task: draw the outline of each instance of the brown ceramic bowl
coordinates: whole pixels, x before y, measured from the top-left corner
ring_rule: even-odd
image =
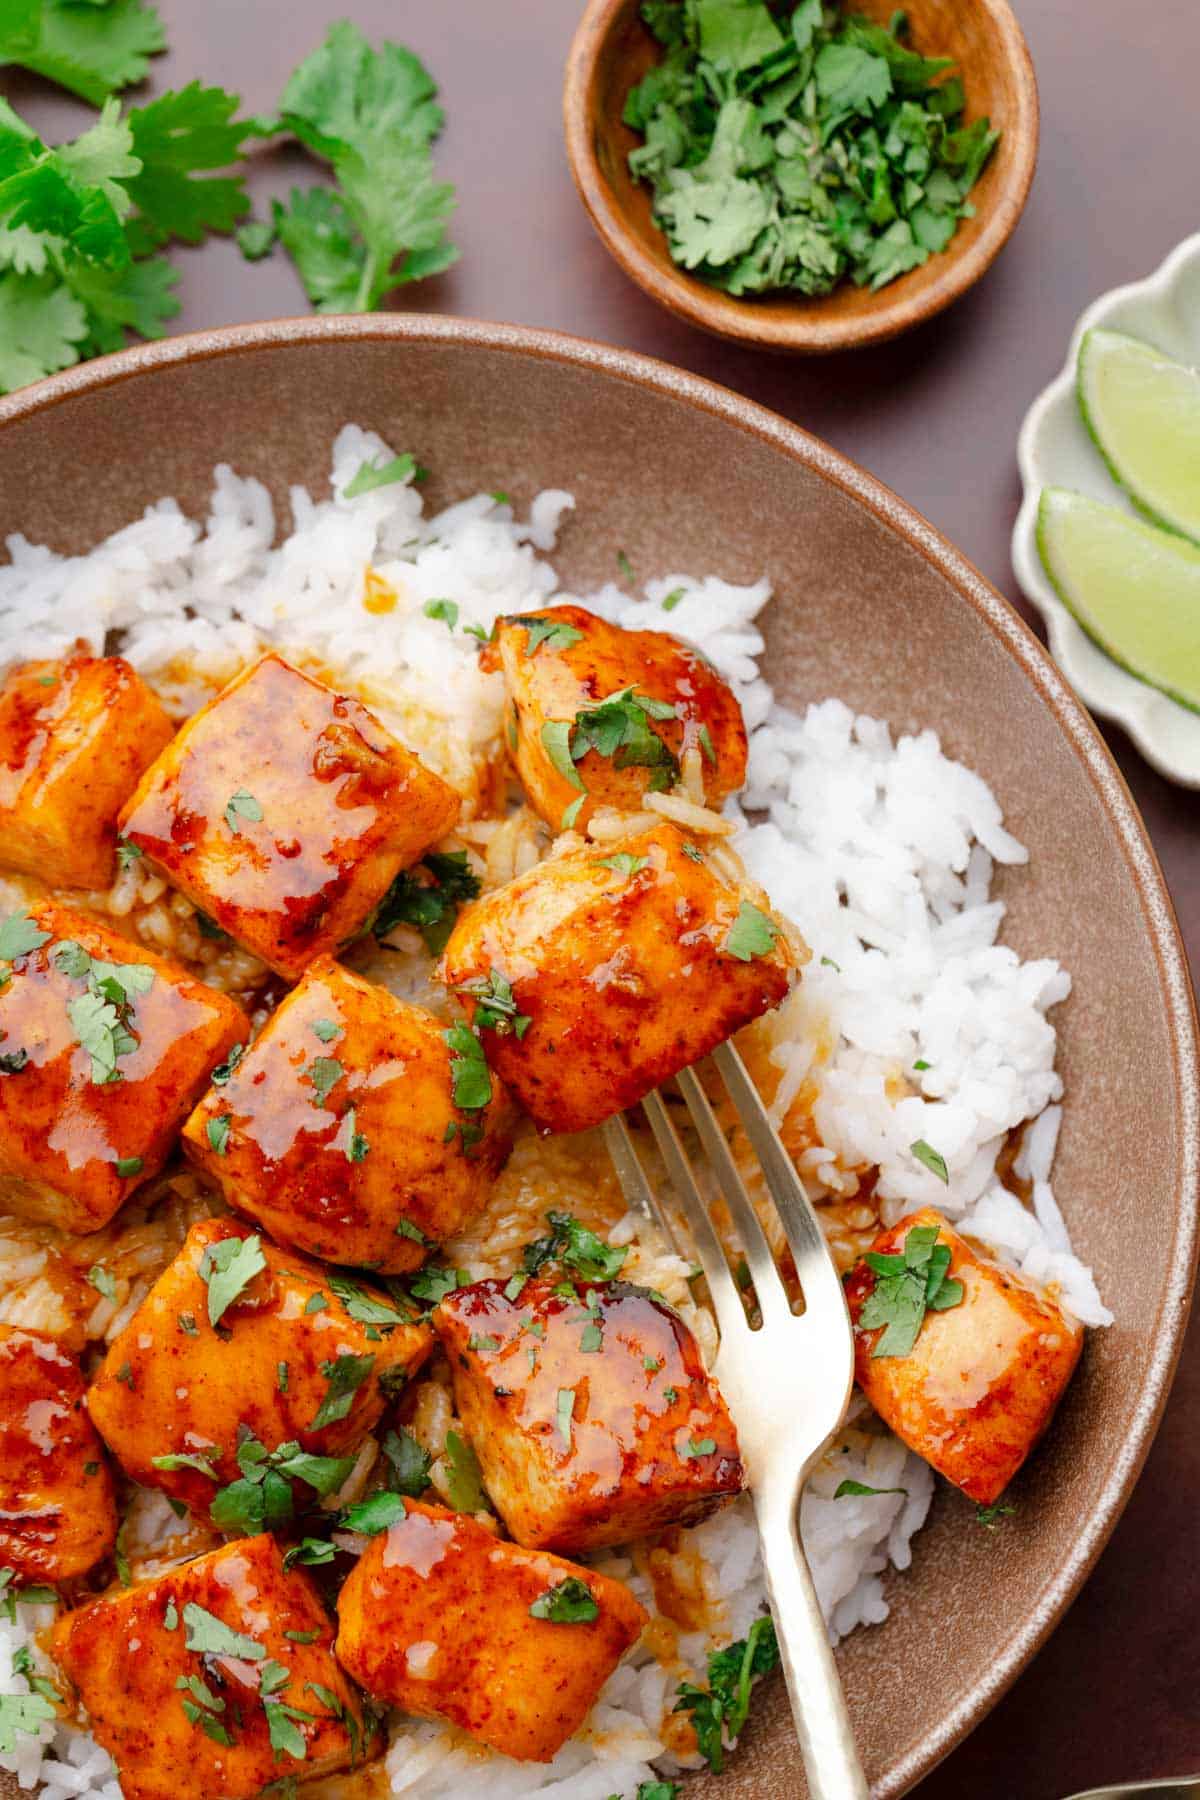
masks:
[[[713,385],[632,354],[537,331],[436,318],[372,315],[251,325],[166,341],[63,374],[0,402],[0,479],[4,530],[79,552],[166,493],[202,515],[212,466],[221,459],[266,481],[282,504],[293,481],[325,488],[330,438],[346,419],[362,421],[430,466],[433,502],[500,487],[524,501],[544,485],[569,485],[578,500],[554,560],[566,585],[582,593],[612,576],[618,546],[639,571],[712,570],[738,582],[769,574],[778,595],[766,618],[767,666],[779,694],[794,706],[833,693],[906,729],[928,725],[989,780],[1033,861],[1001,882],[1010,910],[1004,935],[1023,955],[1054,954],[1074,973],[1074,994],[1055,1014],[1068,1093],[1055,1185],[1078,1244],[1118,1316],[1113,1329],[1094,1333],[1050,1435],[1014,1485],[1018,1511],[993,1534],[977,1528],[969,1502],[942,1485],[909,1574],[886,1577],[892,1617],[849,1638],[838,1655],[875,1800],[902,1795],[976,1723],[1042,1643],[1085,1578],[1128,1497],[1158,1421],[1181,1339],[1194,1270],[1198,1147],[1196,1046],[1190,988],[1169,901],[1138,814],[1097,732],[1030,631],[955,550],[881,485],[798,428]],[[694,1800],[798,1800],[805,1790],[781,1689],[767,1695],[727,1776],[686,1785]]]
[[[640,17],[640,0],[589,0],[569,53],[563,103],[567,153],[577,188],[605,246],[628,275],[668,310],[718,336],[788,353],[825,353],[884,341],[934,316],[971,287],[986,271],[1013,232],[1028,195],[1036,164],[1039,110],[1035,76],[1024,36],[1007,0],[907,0],[912,45],[926,55],[952,57],[965,83],[968,122],[985,114],[1003,135],[971,196],[976,217],[963,221],[947,249],[876,293],[844,282],[828,297],[811,298],[789,293],[739,299],[707,284],[675,264],[651,210],[650,189],[630,176],[627,157],[641,138],[622,122],[626,95],[663,52]],[[850,10],[885,24],[895,10],[891,0],[853,0]]]

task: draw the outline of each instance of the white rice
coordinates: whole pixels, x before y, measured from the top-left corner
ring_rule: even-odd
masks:
[[[944,756],[932,732],[893,741],[887,726],[829,699],[798,718],[777,705],[757,663],[765,645],[756,622],[770,588],[671,571],[648,581],[637,597],[611,583],[582,603],[623,624],[665,629],[696,642],[734,686],[751,734],[748,789],[729,809],[736,851],[813,947],[813,963],[770,1027],[779,1120],[805,1089],[820,1140],[801,1160],[815,1196],[835,1203],[853,1197],[866,1170],[878,1166],[877,1198],[886,1221],[932,1203],[1032,1278],[1057,1284],[1065,1302],[1087,1324],[1110,1321],[1088,1269],[1074,1256],[1050,1179],[1063,1095],[1048,1010],[1068,995],[1070,978],[1052,959],[1024,963],[998,941],[1005,908],[988,897],[993,866],[1027,860],[982,778]],[[0,642],[7,660],[60,655],[78,640],[100,653],[110,632],[122,632],[122,651],[182,717],[267,644],[330,670],[461,790],[467,819],[481,804],[480,767],[500,741],[502,680],[480,672],[470,623],[488,632],[496,616],[566,599],[546,558],[571,495],[542,492],[519,521],[508,502],[481,494],[426,518],[417,486],[393,483],[348,502],[341,493],[363,463],[395,454],[374,435],[347,425],[333,448],[330,498],[291,491],[292,532],[279,543],[272,503],[263,485],[218,468],[208,518],[196,523],[166,499],[86,556],[64,559],[15,535],[0,575]],[[611,1678],[583,1730],[547,1768],[510,1763],[435,1722],[399,1721],[386,1759],[393,1793],[428,1800],[514,1800],[534,1792],[561,1800],[602,1800],[677,1768],[660,1735],[678,1677],[640,1649]],[[812,1479],[802,1505],[802,1531],[832,1638],[885,1618],[884,1571],[907,1568],[934,1491],[932,1473],[858,1403],[840,1440]],[[714,1630],[680,1638],[679,1661],[701,1679],[709,1647],[742,1635],[765,1605],[753,1518],[744,1500],[684,1536],[704,1560]],[[47,1800],[120,1800],[112,1763],[84,1732],[48,1725],[0,1759],[26,1789],[40,1783]],[[20,1607],[15,1624],[0,1620],[0,1692],[26,1691],[10,1660],[48,1610]],[[1031,1209],[999,1182],[996,1160],[1012,1131],[1031,1119],[1014,1170],[1032,1186]],[[596,1558],[652,1605],[650,1582],[627,1556]],[[834,1500],[836,1486],[847,1478],[906,1493]],[[391,611],[364,607],[368,569],[396,596]],[[457,630],[423,613],[426,601],[447,598],[459,606]],[[946,1160],[946,1185],[911,1153],[921,1139]]]

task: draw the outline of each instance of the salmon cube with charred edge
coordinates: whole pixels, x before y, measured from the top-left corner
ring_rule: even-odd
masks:
[[[105,890],[116,877],[117,816],[148,766],[172,738],[174,727],[154,694],[123,658],[76,655],[65,660],[28,663],[12,670],[0,690],[0,865],[40,877],[50,885]]]
[[[251,1028],[240,1006],[161,957],[82,914],[43,901],[0,922],[0,1124],[0,1210],[83,1234],[105,1226],[133,1190],[163,1167],[187,1114],[208,1082],[210,1071]]]
[[[639,1538],[673,1525],[697,1523],[742,1490],[745,1482],[734,1424],[683,1320],[645,1290],[622,1283],[575,1282],[576,1298],[546,1279],[531,1279],[523,1285],[487,1279],[447,1295],[433,1319],[453,1372],[456,1409],[479,1459],[488,1492],[515,1540],[528,1547],[580,1552]]]
[[[855,1328],[857,1382],[876,1411],[911,1449],[979,1504],[992,1505],[1012,1479],[1048,1425],[1079,1359],[1084,1329],[1047,1294],[975,1250],[931,1208],[913,1213],[879,1236],[871,1249],[874,1255],[900,1256],[914,1227],[935,1228],[951,1256],[943,1279],[961,1284],[961,1299],[943,1310],[926,1311],[911,1350],[902,1355],[879,1354],[885,1327],[861,1323],[864,1307],[883,1275],[861,1260],[848,1278],[846,1294]]]
[[[270,1783],[303,1781],[334,1773],[377,1753],[379,1743],[358,1694],[333,1657],[333,1630],[318,1590],[304,1570],[285,1571],[281,1550],[269,1534],[232,1542],[125,1590],[116,1590],[59,1618],[53,1632],[52,1651],[87,1712],[90,1730],[115,1761],[126,1800],[248,1800]]]
[[[289,1483],[296,1479],[324,1494],[340,1487],[350,1472],[353,1455],[380,1418],[388,1399],[425,1360],[434,1340],[428,1327],[407,1323],[383,1293],[333,1275],[292,1250],[282,1250],[239,1222],[213,1218],[199,1223],[110,1348],[87,1396],[92,1420],[128,1475],[143,1485],[159,1488],[203,1515],[226,1484],[242,1483],[213,1507],[213,1521],[230,1531],[284,1521],[291,1511]],[[264,1458],[279,1449],[269,1467],[276,1480],[263,1484]],[[313,1497],[302,1488],[294,1493],[297,1506]]]
[[[96,1432],[84,1407],[84,1384],[76,1361],[49,1337],[0,1325],[0,1565],[13,1569],[19,1584],[68,1581],[86,1572],[113,1548],[117,1526],[112,1479]]]
[[[729,687],[697,651],[665,632],[624,630],[579,607],[565,604],[499,620],[481,662],[503,670],[512,711],[508,741],[529,803],[555,831],[569,822],[582,828],[598,806],[637,812],[647,792],[670,790],[680,780],[682,760],[694,751],[708,805],[717,806],[745,782],[747,739],[740,707]]]
[[[358,930],[401,870],[416,862],[456,822],[460,801],[452,788],[400,745],[364,706],[267,653],[189,720],[144,777],[120,819],[124,835],[222,929],[288,979],[295,979],[317,954],[334,950]]]
[[[479,1741],[513,1759],[548,1762],[582,1723],[601,1688],[647,1622],[647,1614],[623,1582],[502,1540],[470,1516],[410,1501],[402,1518],[372,1539],[339,1593],[336,1653],[343,1666],[372,1695],[422,1717],[447,1719]]]
[[[678,829],[667,823],[619,842],[552,856],[505,886],[488,893],[462,912],[443,956],[442,975],[480,1022],[488,1061],[543,1131],[576,1132],[622,1110],[785,998],[796,960],[761,891],[723,880]]]
[[[228,1203],[261,1222],[276,1238],[330,1261],[399,1272],[422,1263],[430,1243],[451,1236],[480,1206],[511,1145],[515,1110],[495,1078],[491,1103],[472,1115],[455,1109],[453,1061],[443,1022],[324,958],[311,967],[226,1081],[211,1088],[184,1128],[184,1149],[220,1185]]]

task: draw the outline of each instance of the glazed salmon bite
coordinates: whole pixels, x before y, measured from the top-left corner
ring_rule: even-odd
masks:
[[[280,974],[294,980],[314,957],[353,936],[401,870],[414,863],[451,828],[459,812],[456,792],[399,744],[364,707],[268,652],[191,718],[145,775],[121,817],[121,831],[211,920]]]
[[[107,889],[116,874],[117,816],[144,772],[173,736],[174,728],[158,699],[123,658],[76,655],[63,660],[24,664],[12,670],[0,690],[0,866],[37,876],[56,885],[84,889]]]
[[[975,1250],[932,1209],[922,1209],[879,1236],[872,1248],[873,1256],[901,1256],[912,1231],[936,1232],[936,1241],[950,1250],[945,1280],[959,1284],[962,1293],[951,1307],[926,1314],[910,1351],[899,1355],[880,1354],[880,1330],[865,1325],[864,1310],[881,1277],[862,1261],[847,1280],[847,1299],[856,1328],[856,1372],[859,1386],[877,1412],[914,1451],[982,1506],[996,1502],[1048,1425],[1075,1368],[1083,1345],[1083,1330],[1052,1297]]]
[[[454,1106],[453,1060],[443,1021],[324,958],[313,964],[232,1072],[211,1087],[184,1127],[184,1151],[221,1189],[229,1204],[259,1221],[279,1240],[331,1261],[395,1273],[419,1267],[431,1244],[453,1235],[480,1206],[510,1147],[516,1112],[497,1080],[488,1106],[468,1116]],[[460,1127],[469,1124],[471,1141],[464,1145]]]
[[[116,1762],[124,1800],[248,1800],[271,1782],[319,1777],[350,1766],[378,1748],[359,1696],[332,1655],[333,1631],[317,1587],[303,1570],[284,1571],[282,1552],[271,1535],[238,1540],[130,1588],[116,1590],[58,1619],[53,1636],[54,1655],[88,1712],[93,1732]]]
[[[498,978],[510,988],[516,1014],[528,1022],[521,1032],[494,1026],[481,1032],[489,1062],[542,1131],[580,1131],[629,1106],[784,998],[792,982],[796,956],[760,892],[724,880],[679,829],[668,823],[616,842],[564,850],[466,908],[446,946],[442,976],[472,1014],[485,1007]]]
[[[46,1221],[71,1231],[93,1231],[106,1224],[135,1189],[163,1169],[183,1122],[220,1058],[249,1033],[249,1020],[239,1005],[156,953],[126,939],[88,915],[41,901],[0,923],[0,942],[11,958],[0,962],[0,1134],[0,1208],[26,1219]]]
[[[112,1477],[97,1433],[84,1406],[84,1384],[77,1362],[48,1336],[0,1325],[0,1567],[10,1568],[22,1583],[59,1583],[82,1575],[113,1549],[117,1526]]]
[[[468,1515],[409,1501],[403,1518],[369,1542],[338,1596],[338,1660],[370,1694],[420,1716],[447,1718],[479,1741],[512,1758],[548,1763],[583,1721],[598,1693],[647,1620],[645,1611],[623,1583],[550,1555],[501,1541]]]

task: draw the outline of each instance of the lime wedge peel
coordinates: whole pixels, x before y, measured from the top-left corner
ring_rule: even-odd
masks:
[[[1121,332],[1094,327],[1082,339],[1077,366],[1077,394],[1083,420],[1110,472],[1141,512],[1151,520],[1194,541],[1200,541],[1200,370],[1185,365],[1149,344]]]
[[[1107,655],[1133,675],[1195,713],[1200,711],[1200,546],[1137,519],[1119,509],[1063,488],[1045,488],[1040,497],[1036,539],[1044,568],[1058,596],[1082,628]]]

